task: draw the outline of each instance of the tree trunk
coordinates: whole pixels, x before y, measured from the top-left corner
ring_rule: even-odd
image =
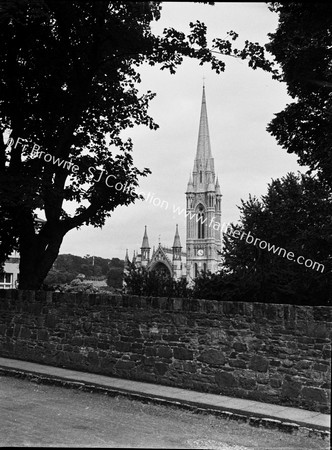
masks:
[[[34,239],[25,242],[21,242],[20,249],[20,260],[19,289],[30,290],[37,290],[41,288],[42,284],[58,255],[63,238],[63,234],[58,232],[51,236],[47,241],[39,235],[36,235]]]

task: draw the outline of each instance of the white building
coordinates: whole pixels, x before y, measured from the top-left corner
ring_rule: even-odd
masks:
[[[20,257],[19,253],[14,251],[9,257],[6,261],[3,268],[4,272],[0,274],[0,289],[14,289],[18,287],[19,267]]]

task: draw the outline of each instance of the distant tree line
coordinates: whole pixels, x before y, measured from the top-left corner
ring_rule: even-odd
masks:
[[[122,280],[124,261],[117,258],[107,259],[96,256],[87,255],[83,257],[70,254],[60,254],[57,258],[47,276],[44,284],[49,286],[67,283],[71,282],[79,274],[84,274],[87,279],[106,279],[108,285],[117,288],[122,288]]]

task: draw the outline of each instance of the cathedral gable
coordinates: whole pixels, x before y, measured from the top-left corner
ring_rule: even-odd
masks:
[[[155,266],[159,263],[161,263],[165,264],[170,271],[171,275],[172,273],[172,263],[161,246],[159,246],[152,256],[151,260],[148,267],[151,270],[153,270]]]

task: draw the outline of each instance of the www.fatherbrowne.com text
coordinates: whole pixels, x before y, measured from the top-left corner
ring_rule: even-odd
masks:
[[[293,261],[308,268],[318,271],[324,272],[325,267],[323,264],[307,259],[303,255],[296,257],[294,253],[258,238],[254,237],[250,232],[246,233],[236,229],[232,229],[231,225],[226,223],[220,224],[213,216],[209,223],[206,223],[208,219],[196,213],[177,206],[173,205],[172,212],[180,215],[184,215],[191,220],[195,220],[215,229],[213,230],[221,231],[234,238],[243,240],[245,236],[245,242],[257,246],[262,250],[266,249],[270,252],[279,256],[286,257],[289,261]],[[108,175],[105,180],[107,187],[113,187],[118,191],[128,192],[133,192],[144,197],[145,201],[149,202],[155,206],[168,210],[169,204],[166,200],[162,200],[153,193],[136,192],[135,187],[129,187],[127,183],[118,182],[115,184],[108,184],[109,179],[116,179],[115,175]],[[40,145],[33,144],[31,155],[34,158],[43,158],[45,162],[51,163],[65,169],[70,170],[74,173],[78,173],[79,167],[71,161],[67,161],[55,156],[40,150]],[[23,144],[23,150],[30,144],[24,144],[24,139],[18,137],[15,144],[15,140],[11,138],[6,142],[7,148]],[[96,178],[94,181],[99,182],[105,170],[103,169],[96,169],[100,172],[98,180]],[[95,168],[89,166],[88,171],[94,177]]]

